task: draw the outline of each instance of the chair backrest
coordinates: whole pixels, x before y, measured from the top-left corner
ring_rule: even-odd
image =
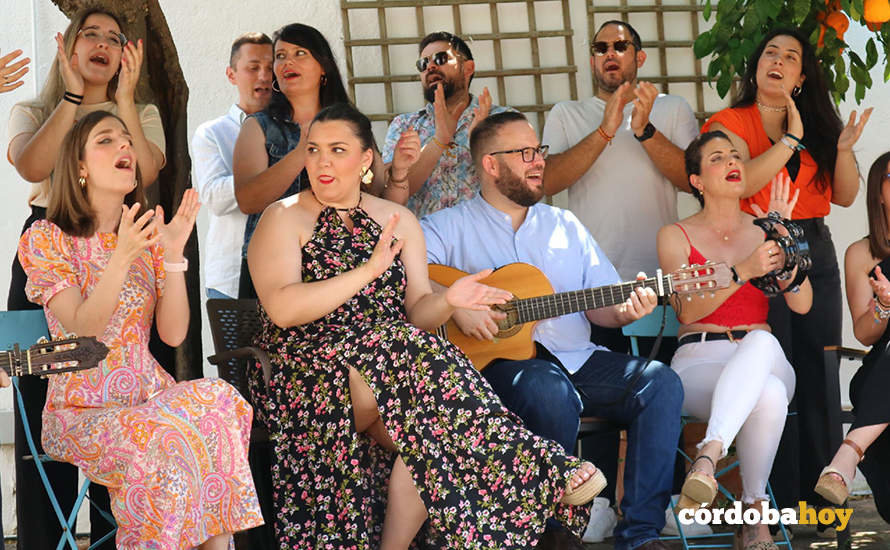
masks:
[[[208,299],[206,304],[215,353],[220,353],[254,345],[254,340],[261,328],[257,299]],[[217,363],[220,378],[231,384],[244,396],[249,396],[244,359],[233,359]]]
[[[639,355],[638,342],[638,337],[656,337],[660,329],[663,316],[665,317],[665,325],[663,336],[669,337],[677,335],[680,324],[672,307],[665,305],[658,305],[652,313],[621,328],[624,335],[629,337],[631,341],[631,350],[634,355]]]
[[[19,344],[21,349],[26,349],[32,346],[42,337],[49,338],[49,333],[43,308],[33,310],[9,311],[0,311],[0,352],[12,349],[15,344]]]

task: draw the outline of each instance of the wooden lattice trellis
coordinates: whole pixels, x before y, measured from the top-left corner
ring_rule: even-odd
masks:
[[[670,54],[682,52],[691,54],[694,40],[700,33],[702,7],[699,0],[678,0],[672,3],[667,3],[662,0],[655,0],[650,4],[633,3],[626,0],[621,0],[616,4],[605,5],[594,0],[587,0],[589,36],[593,35],[602,23],[611,19],[619,19],[633,25],[641,35],[644,50],[648,52],[657,52],[659,67],[658,75],[646,75],[641,79],[659,84],[663,93],[673,93],[684,96],[693,108],[700,124],[718,109],[729,105],[729,100],[719,100],[715,94],[710,102],[706,102],[706,86],[709,86],[709,80],[703,69],[703,61],[693,57],[693,74],[669,74],[668,59]],[[666,27],[665,20],[666,14],[675,15],[689,14],[689,33],[683,33],[682,26]],[[635,19],[654,15],[657,35],[655,40],[650,39]],[[691,83],[694,87],[694,94],[690,94],[685,90],[672,90],[672,85]],[[728,99],[736,96],[736,82],[734,81]]]
[[[397,114],[416,109],[416,105],[409,107],[394,94],[394,85],[413,82],[419,92],[419,74],[412,69],[419,42],[429,32],[448,30],[467,40],[476,60],[475,79],[494,79],[497,85],[489,89],[495,104],[510,105],[520,111],[535,115],[538,128],[543,128],[545,114],[557,100],[577,99],[577,82],[572,39],[573,34],[567,0],[341,0],[349,93],[372,121],[391,121]],[[504,55],[506,41],[528,41],[531,62],[523,67],[508,67]],[[513,77],[532,77],[534,90],[534,101],[522,104],[508,103]],[[554,38],[564,38],[564,63],[550,64],[542,60],[541,41]],[[506,30],[500,20],[505,16],[497,9],[507,4],[511,15],[516,13],[515,8],[524,6],[527,16],[527,30]],[[381,74],[356,74],[356,69],[368,61],[377,62],[373,55],[357,60],[356,49],[369,47],[378,48]],[[383,87],[384,110],[363,105],[361,86]],[[555,6],[562,10],[561,28],[539,29],[540,9],[552,10]],[[471,6],[488,6],[489,28],[484,32],[474,32],[479,26],[479,21],[467,19],[473,16],[463,12]],[[545,89],[545,78],[549,75],[566,75],[565,89],[569,92],[556,97]],[[438,16],[433,23],[425,14],[426,9],[450,7],[450,21],[444,21]],[[413,10],[415,32],[393,36],[404,27],[405,10]],[[413,47],[413,57],[406,61],[408,50],[400,51],[398,67],[393,62],[393,50],[400,47],[405,48]],[[489,44],[493,54],[489,60],[479,53]],[[362,38],[354,38],[356,26],[361,30]],[[377,33],[367,32],[372,24],[376,23]]]

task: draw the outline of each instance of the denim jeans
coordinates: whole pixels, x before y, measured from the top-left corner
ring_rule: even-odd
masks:
[[[581,415],[602,417],[626,426],[628,436],[624,478],[624,494],[621,504],[624,516],[615,530],[615,550],[631,550],[657,538],[665,522],[665,510],[669,502],[677,443],[681,428],[680,422],[683,391],[679,378],[667,365],[653,360],[637,378],[638,370],[646,359],[607,351],[596,351],[578,371],[571,375],[551,360],[543,358],[520,361],[502,361],[493,363],[481,372],[507,407],[519,416],[533,433],[555,440],[567,449],[573,449]]]

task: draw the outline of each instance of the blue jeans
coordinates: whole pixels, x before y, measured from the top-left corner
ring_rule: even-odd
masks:
[[[232,297],[225,294],[215,289],[211,288],[207,288],[206,291],[207,299],[232,299]]]
[[[615,550],[631,550],[657,538],[665,522],[665,511],[670,497],[677,441],[681,430],[680,422],[683,391],[679,377],[667,366],[657,361],[651,362],[635,381],[634,377],[646,359],[607,351],[595,351],[579,370],[570,376],[558,365],[544,358],[519,361],[494,362],[481,372],[507,407],[521,417],[532,433],[555,440],[569,450],[574,448],[580,416],[597,416],[625,425],[627,430],[627,448],[624,478],[624,494],[621,504],[624,517],[615,530]]]

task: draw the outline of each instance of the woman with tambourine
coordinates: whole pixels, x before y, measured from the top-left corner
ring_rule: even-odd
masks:
[[[735,441],[743,482],[742,501],[749,506],[767,498],[766,485],[783,429],[787,408],[795,390],[795,374],[767,323],[768,301],[763,291],[753,285],[751,279],[775,276],[786,264],[785,251],[775,239],[765,240],[764,231],[753,223],[755,217],[741,210],[739,200],[745,189],[745,167],[740,154],[724,132],[707,132],[697,137],[685,151],[686,168],[692,190],[703,206],[701,211],[677,223],[663,227],[658,234],[659,263],[666,272],[690,263],[723,262],[732,267],[733,283],[698,300],[673,302],[681,324],[678,334],[678,348],[671,365],[681,379],[685,391],[683,413],[708,421],[707,431],[683,487],[680,507],[696,507],[710,503],[716,495],[715,464]],[[795,266],[785,279],[775,279],[790,310],[803,314],[810,310],[813,292],[807,278],[797,279]],[[786,218],[794,208],[799,193],[789,198],[791,185],[787,177],[780,175],[773,179],[769,208]],[[744,526],[742,536],[744,547],[773,548],[768,525]],[[755,212],[761,216],[765,214],[755,205]]]

